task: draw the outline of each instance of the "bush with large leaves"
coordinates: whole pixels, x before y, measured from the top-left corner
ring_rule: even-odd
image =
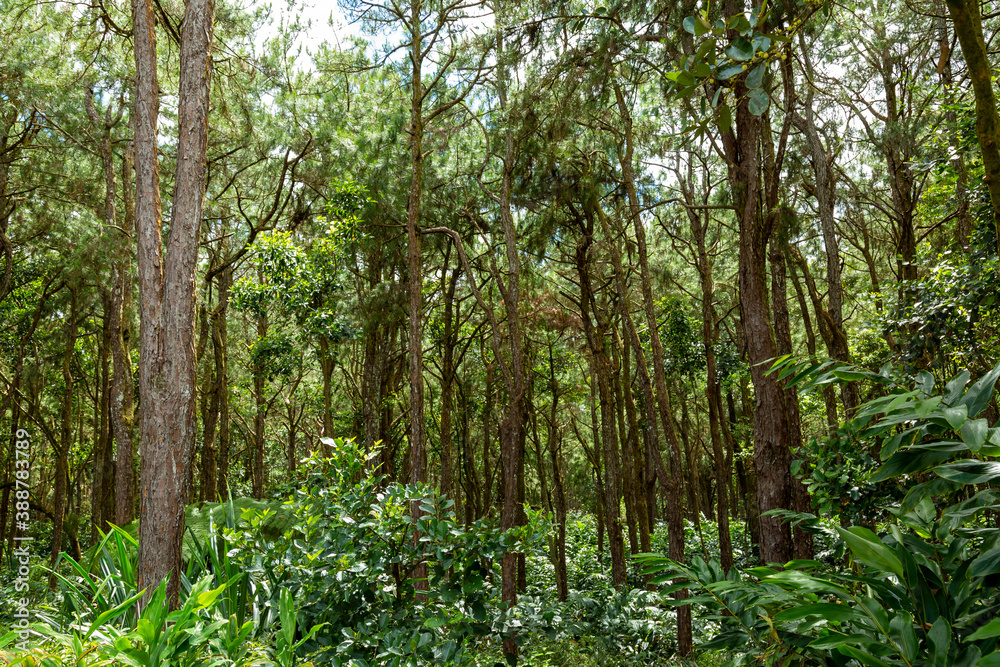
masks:
[[[450,501],[428,486],[389,484],[365,474],[366,458],[354,441],[324,440],[333,452],[332,458],[307,462],[312,477],[289,502],[295,525],[280,538],[271,540],[250,530],[228,535],[244,571],[256,572],[276,599],[280,591],[291,591],[298,608],[296,623],[302,632],[319,625],[321,629],[300,647],[303,654],[314,654],[317,663],[340,665],[403,665],[459,663],[471,637],[503,634],[514,631],[522,621],[501,608],[493,582],[493,567],[507,551],[529,552],[542,548],[549,529],[538,515],[531,515],[528,525],[504,532],[482,520],[466,528],[457,521]],[[419,589],[413,576],[419,562],[427,565],[426,587]],[[415,522],[408,513],[413,501],[420,505],[423,515]]]
[[[1000,666],[1000,588],[1000,529],[996,529],[997,493],[991,486],[1000,481],[1000,428],[980,416],[992,402],[1000,365],[968,387],[969,373],[963,372],[937,393],[931,376],[923,373],[908,385],[893,379],[889,371],[876,374],[833,363],[816,364],[783,358],[772,370],[798,384],[801,390],[833,383],[863,381],[881,385],[885,394],[861,406],[852,420],[841,429],[841,436],[852,433],[860,447],[874,441],[881,445],[881,465],[870,480],[896,484],[900,501],[887,508],[889,520],[880,536],[865,526],[842,526],[835,529],[852,559],[849,569],[805,561],[724,573],[718,563],[698,559],[689,567],[649,553],[640,557],[650,573],[658,573],[661,581],[698,590],[691,603],[703,605],[721,629],[705,647],[732,650],[735,664],[867,665],[876,666]],[[815,517],[784,513],[797,522],[819,531]]]

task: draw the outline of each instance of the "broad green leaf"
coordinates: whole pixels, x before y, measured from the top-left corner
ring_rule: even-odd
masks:
[[[996,651],[983,657],[976,663],[976,667],[1000,667],[1000,651]],[[974,639],[974,635],[969,638]]]
[[[978,556],[969,567],[969,574],[974,577],[990,575],[1000,572],[1000,547],[994,547]]]
[[[712,55],[707,59],[707,62],[714,64],[715,60],[714,54],[716,43],[716,39],[710,37],[701,43],[695,53],[695,59],[699,61],[706,60],[706,56]]]
[[[977,416],[988,404],[992,397],[995,385],[1000,375],[1000,365],[998,365],[972,385],[961,400],[960,405],[967,408],[967,414],[971,417]]]
[[[847,382],[858,381],[871,378],[874,374],[862,371],[842,369],[837,369],[833,371],[834,376]]]
[[[917,450],[912,448],[896,452],[881,466],[875,472],[872,477],[873,482],[882,481],[905,474],[926,469],[953,457],[953,451],[937,451]]]
[[[858,612],[846,604],[824,603],[815,603],[792,608],[781,612],[775,615],[774,620],[782,622],[796,621],[811,616],[819,616],[826,620],[839,622],[849,620],[858,616]]]
[[[740,36],[725,48],[725,54],[733,60],[741,62],[749,60],[754,56],[754,47],[750,40]]]
[[[749,89],[755,89],[760,88],[765,74],[767,70],[767,65],[764,63],[758,65],[750,71],[746,79],[746,84]]]
[[[859,634],[844,635],[836,634],[832,634],[815,640],[809,643],[810,647],[822,650],[826,650],[845,645],[869,645],[878,643],[877,640],[865,635]]]
[[[720,80],[726,80],[738,75],[744,71],[743,65],[729,65],[719,69],[715,77]]]
[[[967,420],[969,415],[968,409],[966,405],[960,405],[955,407],[947,407],[942,410],[943,415],[949,424],[954,430],[958,431]]]
[[[889,667],[889,664],[870,654],[859,649],[845,645],[837,647],[838,651],[848,656],[853,658],[862,664],[872,667]]]
[[[762,89],[758,88],[753,90],[749,93],[749,102],[748,106],[751,113],[756,116],[762,115],[767,109],[769,105],[770,99],[769,95]]]
[[[989,434],[989,428],[987,420],[981,418],[968,421],[962,425],[960,433],[962,439],[972,452],[978,452],[985,443]]]
[[[933,624],[927,634],[927,638],[930,650],[928,658],[927,667],[948,667],[948,655],[951,644],[951,628],[947,621],[940,616]]]
[[[957,376],[948,382],[946,386],[945,393],[943,397],[944,402],[949,405],[954,405],[960,398],[963,390],[970,378],[970,371],[964,370]]]
[[[997,637],[1000,636],[1000,618],[995,618],[985,625],[977,629],[968,639],[972,641]],[[998,655],[996,654],[988,654],[984,659],[993,655]]]
[[[934,472],[943,478],[966,484],[976,484],[987,483],[1000,478],[1000,462],[986,462],[967,460],[951,464],[942,465],[935,468]]]
[[[888,573],[892,573],[902,578],[903,574],[903,568],[899,559],[870,529],[855,526],[847,528],[837,527],[837,531],[845,541],[855,559],[866,564]]]

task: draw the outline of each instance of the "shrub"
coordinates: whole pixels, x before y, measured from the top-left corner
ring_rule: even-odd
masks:
[[[882,465],[872,476],[872,482],[893,482],[902,500],[887,509],[891,520],[881,536],[864,526],[835,528],[852,559],[852,568],[844,571],[815,561],[794,561],[781,568],[756,568],[724,574],[718,563],[697,559],[689,566],[650,554],[640,558],[650,572],[660,573],[659,581],[683,580],[670,586],[689,586],[697,593],[689,602],[703,605],[721,630],[703,648],[732,650],[736,664],[778,664],[906,666],[999,665],[1000,611],[1000,532],[993,523],[998,493],[986,485],[1000,481],[1000,429],[977,417],[991,401],[1000,365],[968,388],[968,371],[948,382],[943,393],[935,394],[932,377],[922,373],[911,386],[899,386],[886,374],[873,374],[843,366],[784,363],[782,374],[808,386],[864,379],[884,385],[888,393],[863,405],[841,432],[861,442],[880,442]],[[797,514],[794,518],[817,530],[815,518]]]

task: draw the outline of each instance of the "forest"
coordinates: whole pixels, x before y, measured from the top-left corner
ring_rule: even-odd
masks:
[[[217,0],[0,0],[0,562],[0,664],[23,666],[640,666],[1000,667],[1000,127],[995,84],[1000,12],[973,0],[348,0],[326,3]]]

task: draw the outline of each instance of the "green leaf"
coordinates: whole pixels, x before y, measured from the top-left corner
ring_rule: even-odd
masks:
[[[844,621],[859,617],[858,613],[847,604],[823,603],[815,603],[792,608],[781,612],[775,615],[774,620],[781,622],[797,621],[810,616],[818,616],[828,621]]]
[[[1000,651],[996,651],[983,657],[976,663],[976,667],[1000,667]],[[971,635],[969,639],[973,639],[975,637]]]
[[[837,369],[833,371],[833,375],[839,379],[850,382],[863,380],[871,378],[874,374],[862,371],[841,369]]]
[[[1000,462],[986,462],[968,460],[940,466],[934,469],[935,473],[944,478],[965,484],[977,484],[990,482],[1000,478]]]
[[[725,54],[734,61],[740,62],[750,60],[754,54],[754,47],[750,40],[743,37],[739,37],[726,47]]]
[[[967,421],[969,414],[967,406],[963,404],[956,407],[947,407],[942,410],[943,415],[951,427],[956,431],[960,430],[963,424]]]
[[[872,667],[889,667],[888,663],[885,662],[868,653],[847,645],[841,645],[837,650],[845,655],[853,658],[862,664]]]
[[[970,417],[974,417],[980,413],[986,406],[992,398],[994,387],[1000,375],[1000,363],[986,375],[981,378],[971,386],[961,400],[960,405],[967,408],[967,413]]]
[[[960,398],[962,391],[970,379],[970,371],[965,370],[947,383],[943,399],[946,404],[950,405],[954,405],[956,401]]]
[[[730,107],[724,103],[720,109],[718,116],[718,125],[721,132],[729,132],[732,126],[732,113]]]
[[[961,426],[961,438],[972,452],[978,452],[985,443],[989,434],[989,428],[987,420],[981,418],[968,421]]]
[[[940,616],[934,623],[927,634],[928,645],[931,650],[928,658],[927,667],[948,667],[948,655],[951,644],[951,628],[947,621]]]
[[[949,451],[931,451],[911,449],[895,452],[881,467],[880,465],[871,478],[873,482],[878,482],[902,475],[926,469],[952,458],[953,453]]]
[[[746,84],[749,89],[759,89],[763,81],[764,75],[767,71],[767,65],[763,63],[751,70],[746,79]]]
[[[969,567],[969,574],[974,577],[985,576],[1000,572],[1000,547],[995,547],[979,555],[972,563]]]
[[[719,69],[716,75],[716,79],[723,80],[729,79],[742,73],[744,69],[742,65],[729,65]]]
[[[884,572],[890,572],[901,578],[903,577],[903,567],[898,557],[885,545],[881,541],[876,534],[867,528],[855,526],[847,528],[836,527],[838,532],[844,540],[855,559],[866,564],[874,567]]]
[[[762,89],[758,88],[749,92],[749,109],[752,114],[756,116],[762,115],[768,108],[770,100],[769,95]]]
[[[995,618],[985,625],[976,630],[973,634],[968,637],[968,640],[972,641],[997,637],[1000,636],[1000,618]],[[997,654],[989,654],[993,656]]]

